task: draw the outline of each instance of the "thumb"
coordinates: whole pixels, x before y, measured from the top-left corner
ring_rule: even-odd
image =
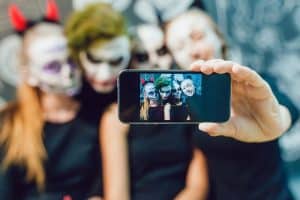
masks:
[[[200,130],[207,133],[211,136],[221,136],[232,137],[235,135],[236,131],[236,129],[232,121],[228,121],[228,122],[221,123],[217,123],[205,122],[199,124],[199,130]]]

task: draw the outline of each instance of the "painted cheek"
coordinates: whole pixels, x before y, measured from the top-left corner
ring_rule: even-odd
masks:
[[[101,64],[96,72],[96,74],[95,78],[100,81],[106,81],[111,79],[113,75],[109,65],[105,64],[102,64],[102,66]]]

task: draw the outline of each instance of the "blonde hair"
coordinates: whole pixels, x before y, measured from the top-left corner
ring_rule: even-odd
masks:
[[[4,157],[2,163],[2,168],[6,169],[13,165],[25,167],[26,171],[26,181],[31,182],[35,182],[40,191],[44,189],[45,185],[45,174],[43,162],[46,158],[46,150],[43,141],[43,136],[44,118],[40,98],[40,89],[31,86],[24,82],[21,82],[17,89],[17,96],[16,101],[8,104],[1,112],[0,141],[0,145],[4,147]],[[23,66],[27,66],[26,68],[22,69],[22,75],[26,78],[28,70],[28,57],[26,50],[31,43],[32,39],[36,37],[35,33],[39,34],[36,30],[45,27],[43,26],[36,25],[24,35],[23,46],[21,54]]]
[[[149,103],[149,101],[144,95],[144,100],[140,110],[140,119],[144,120],[148,120]]]

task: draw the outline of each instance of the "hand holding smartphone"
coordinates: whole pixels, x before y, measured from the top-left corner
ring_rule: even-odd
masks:
[[[206,75],[199,72],[170,70],[166,71],[156,70],[125,70],[120,73],[118,80],[118,91],[119,119],[125,123],[188,123],[211,122],[224,122],[228,120],[230,115],[230,104],[231,82],[229,74],[216,74]]]

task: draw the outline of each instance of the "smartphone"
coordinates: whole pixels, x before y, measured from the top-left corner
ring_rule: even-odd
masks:
[[[214,74],[208,75],[198,72],[175,70],[124,70],[119,74],[118,81],[118,100],[119,118],[121,122],[134,124],[137,123],[188,123],[211,122],[224,122],[228,120],[230,116],[231,79],[229,74]]]

